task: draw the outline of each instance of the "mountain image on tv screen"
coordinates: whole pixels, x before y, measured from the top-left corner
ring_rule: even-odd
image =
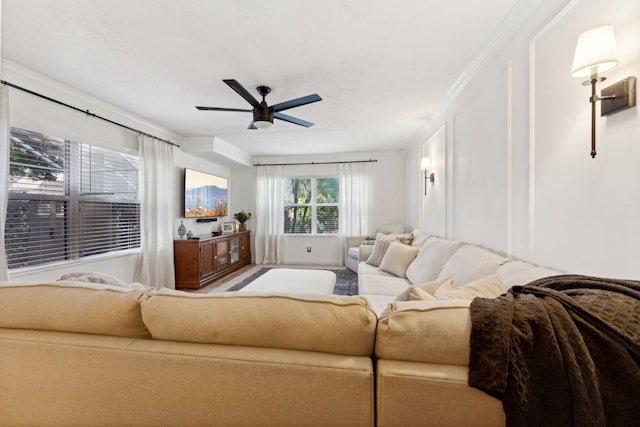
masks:
[[[228,215],[228,196],[227,179],[220,177],[188,169],[185,169],[185,218],[192,218],[220,217]]]

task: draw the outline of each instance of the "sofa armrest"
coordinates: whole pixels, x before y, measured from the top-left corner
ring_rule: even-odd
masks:
[[[349,237],[346,237],[346,247],[347,249],[351,247],[357,247],[368,237],[366,236],[353,236]]]
[[[366,261],[369,257],[373,251],[374,245],[370,244],[361,244],[359,247],[359,261]]]

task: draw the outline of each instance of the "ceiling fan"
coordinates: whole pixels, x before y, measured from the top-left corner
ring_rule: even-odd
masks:
[[[232,89],[247,101],[254,109],[247,109],[227,108],[196,106],[197,110],[220,111],[243,112],[253,112],[253,120],[247,129],[269,128],[273,123],[274,118],[302,126],[307,127],[313,126],[313,123],[281,113],[281,111],[323,100],[319,95],[315,94],[290,100],[270,106],[266,103],[265,98],[271,91],[271,88],[267,86],[258,86],[257,91],[262,97],[262,103],[257,100],[237,81],[233,79],[225,79],[224,82]]]

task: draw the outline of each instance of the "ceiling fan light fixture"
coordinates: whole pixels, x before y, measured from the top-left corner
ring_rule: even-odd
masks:
[[[265,129],[270,127],[274,124],[273,123],[267,120],[257,120],[256,122],[255,120],[253,124],[256,128],[261,129]]]

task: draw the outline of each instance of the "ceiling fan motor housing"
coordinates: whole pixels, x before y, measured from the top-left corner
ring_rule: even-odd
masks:
[[[273,109],[265,105],[262,105],[262,108],[253,108],[253,118],[254,122],[262,121],[266,121],[272,123],[274,119],[274,113]]]

